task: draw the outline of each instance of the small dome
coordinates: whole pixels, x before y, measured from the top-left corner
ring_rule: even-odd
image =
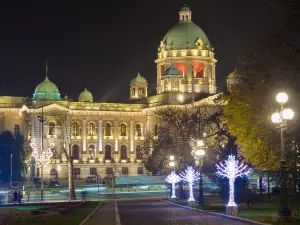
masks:
[[[147,84],[147,80],[138,73],[138,76],[131,80],[131,84],[138,84],[136,83],[143,84]]]
[[[235,70],[232,72],[227,76],[227,80],[235,79],[237,75],[238,71],[236,67]]]
[[[181,7],[180,12],[186,11],[191,12],[191,10],[188,6],[184,5],[185,6]]]
[[[171,66],[164,71],[164,76],[171,75],[181,75],[181,73],[176,67],[172,66]]]
[[[93,102],[93,97],[92,93],[85,88],[85,90],[80,93],[79,97],[79,101],[82,102]]]
[[[48,79],[47,75],[45,79],[45,80],[37,86],[34,92],[32,99],[35,100],[61,100],[61,95],[56,85]]]

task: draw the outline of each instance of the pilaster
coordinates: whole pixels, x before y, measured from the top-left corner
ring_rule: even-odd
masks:
[[[134,121],[130,121],[130,152],[133,152],[134,150]]]
[[[86,125],[87,123],[86,119],[83,119],[82,122],[82,145],[83,143],[82,149],[85,153],[86,151],[86,143],[87,137],[86,135],[87,129]]]
[[[103,136],[103,121],[101,118],[98,122],[98,132],[99,136],[98,139],[99,141],[98,146],[99,144],[98,151],[101,152],[102,152],[103,148],[102,150],[103,146],[102,144]]]
[[[114,132],[115,146],[115,152],[118,152],[118,143],[119,133],[118,135],[119,131],[118,133],[119,127],[119,121],[115,120],[114,123]]]

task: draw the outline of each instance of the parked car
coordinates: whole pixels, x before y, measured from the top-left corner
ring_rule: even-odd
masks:
[[[16,189],[20,188],[20,184],[17,182],[13,182],[12,185],[12,189]]]
[[[46,187],[51,188],[57,188],[62,187],[62,186],[58,180],[53,180],[51,181],[50,181],[49,185]]]
[[[97,183],[97,176],[95,175],[90,175],[92,176],[88,176],[86,179],[86,183]]]

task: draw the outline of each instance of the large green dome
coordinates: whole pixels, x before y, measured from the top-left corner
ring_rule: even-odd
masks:
[[[189,7],[185,6],[180,9],[179,13],[180,17],[179,22],[170,29],[164,37],[162,43],[165,47],[166,50],[177,50],[191,48],[198,48],[201,42],[201,49],[206,49],[211,50],[211,46],[209,40],[203,30],[198,26],[192,22],[191,18],[192,13]]]
[[[44,81],[37,86],[34,92],[32,99],[35,100],[61,100],[61,95],[56,85],[47,78],[49,77],[46,77]]]

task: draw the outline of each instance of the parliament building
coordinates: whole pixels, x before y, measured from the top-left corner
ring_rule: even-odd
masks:
[[[155,111],[159,108],[168,105],[181,105],[190,103],[192,96],[205,92],[210,97],[200,100],[194,103],[209,102],[216,92],[216,80],[215,67],[217,61],[214,56],[214,51],[204,31],[192,21],[192,11],[184,5],[179,12],[179,20],[166,34],[158,44],[156,64],[157,70],[157,95],[148,96],[148,84],[146,79],[139,74],[131,80],[129,87],[129,99],[127,103],[110,103],[94,101],[93,95],[89,90],[85,89],[80,93],[76,101],[71,100],[66,96],[61,96],[58,86],[51,81],[51,76],[46,75],[44,79],[35,89],[31,97],[0,96],[0,132],[7,130],[14,132],[20,132],[25,138],[25,148],[30,148],[29,144],[33,138],[42,138],[46,144],[48,139],[54,139],[55,145],[52,149],[53,155],[43,173],[45,178],[57,177],[63,179],[67,178],[68,174],[67,157],[62,149],[63,143],[59,118],[68,118],[70,130],[70,144],[64,147],[69,148],[74,160],[74,176],[83,179],[90,175],[97,174],[103,178],[111,174],[114,168],[123,176],[149,175],[143,165],[141,158],[141,147],[146,134],[150,132],[155,132]],[[36,166],[35,159],[28,157],[28,177],[35,177],[40,175],[40,169]]]

